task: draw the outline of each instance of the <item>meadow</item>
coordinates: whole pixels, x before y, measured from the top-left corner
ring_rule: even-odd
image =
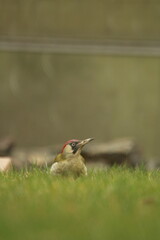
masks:
[[[30,171],[12,172],[0,175],[0,240],[8,239],[17,240],[36,239],[40,240],[44,239],[51,240],[93,240],[106,239],[110,240],[117,239],[149,240],[160,239],[160,171],[147,172],[144,168],[130,169],[123,167],[113,167],[106,170],[105,169],[94,171],[90,170],[89,175],[78,179],[54,177],[49,174],[49,170],[40,170],[35,168]]]

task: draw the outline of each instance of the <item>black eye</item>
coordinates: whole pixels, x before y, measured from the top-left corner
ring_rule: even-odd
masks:
[[[75,143],[72,143],[72,147],[76,146],[75,145]]]

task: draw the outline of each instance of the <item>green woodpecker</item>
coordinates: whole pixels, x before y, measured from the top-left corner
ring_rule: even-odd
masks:
[[[82,147],[94,139],[92,138],[87,138],[89,139],[81,140],[77,140],[75,139],[67,141],[64,145],[60,154],[57,155],[52,166],[51,167],[51,174],[56,175],[68,176],[73,175],[71,176],[78,177],[83,175],[87,175],[87,169],[85,165],[85,161],[83,157],[81,155]]]

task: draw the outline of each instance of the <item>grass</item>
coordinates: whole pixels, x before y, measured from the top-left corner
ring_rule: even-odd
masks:
[[[148,172],[143,169],[128,169],[124,167],[114,167],[107,170],[100,170],[96,172],[90,172],[88,177],[78,179],[54,177],[50,176],[49,171],[45,171],[34,169],[29,172],[13,172],[0,175],[0,239],[17,239],[24,239],[71,240],[126,239],[140,240],[155,239],[160,239],[160,171]]]

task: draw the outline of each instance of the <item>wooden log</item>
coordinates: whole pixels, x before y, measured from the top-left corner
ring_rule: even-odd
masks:
[[[0,172],[7,172],[11,170],[12,168],[12,161],[10,157],[0,157]]]
[[[132,166],[134,167],[139,165],[143,162],[142,155],[140,149],[133,139],[125,138],[121,139],[116,139],[113,141],[104,143],[97,143],[95,142],[89,145],[85,148],[84,147],[83,155],[88,161],[89,162],[102,162],[106,164],[111,165],[118,164],[118,165],[122,164],[126,164],[128,166]]]
[[[92,165],[97,166],[109,165],[111,166],[115,164],[124,164],[134,167],[142,164],[143,160],[141,152],[139,147],[133,139],[127,138],[121,139],[116,139],[110,142],[94,142],[85,146],[83,150],[82,149],[82,154],[85,158],[87,163],[92,163]],[[55,145],[57,146],[39,148],[25,149],[18,149],[14,151],[13,158],[12,162],[14,167],[18,169],[27,168],[33,165],[35,165],[39,167],[43,167],[50,166],[53,162],[55,155],[61,151],[61,145]]]
[[[55,159],[55,154],[51,148],[45,147],[41,148],[40,146],[40,148],[24,149],[16,149],[13,154],[13,165],[15,169],[22,169],[29,168],[32,166],[45,167],[50,166],[53,162],[54,157]]]
[[[10,156],[13,150],[15,145],[15,141],[11,138],[10,137],[6,137],[6,138],[0,140],[0,156]]]

